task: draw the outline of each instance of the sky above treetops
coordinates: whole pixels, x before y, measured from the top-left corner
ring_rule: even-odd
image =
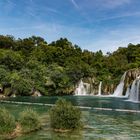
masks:
[[[17,38],[23,38],[28,37],[34,35],[43,37],[49,43],[62,37],[66,37],[73,43],[79,45],[83,49],[87,49],[92,51],[96,51],[101,50],[105,53],[115,51],[119,46],[124,47],[131,43],[135,44],[140,43],[140,0],[0,0],[0,34],[5,35],[13,35]]]

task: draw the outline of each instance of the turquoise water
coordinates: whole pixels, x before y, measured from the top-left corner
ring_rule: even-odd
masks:
[[[66,100],[71,101],[73,104],[74,105],[88,107],[97,107],[104,108],[121,109],[127,109],[136,110],[140,110],[140,103],[136,103],[128,102],[126,98],[120,98],[106,97],[90,96],[64,96],[62,97],[66,99]],[[45,96],[47,97],[41,96],[43,97],[20,97],[5,99],[7,100],[23,102],[41,103],[49,104],[53,104],[61,97],[59,96],[55,96],[51,97]]]
[[[40,118],[42,121],[46,121],[46,124],[44,125],[42,130],[26,135],[17,138],[14,140],[69,140],[139,140],[140,138],[140,113],[121,112],[111,111],[102,111],[91,109],[81,109],[82,113],[82,120],[84,124],[84,128],[83,130],[78,132],[64,133],[60,134],[61,133],[56,133],[50,130],[49,125],[48,121],[47,123],[48,117],[48,113],[49,107],[45,106],[29,105],[4,104],[1,103],[0,106],[4,106],[10,111],[18,118],[18,113],[27,107],[33,108],[35,110],[40,114]],[[117,109],[119,108],[121,109],[140,110],[140,104],[130,103],[132,102],[126,102],[125,99],[115,98],[111,98],[93,97],[89,96],[85,97],[71,96],[66,96],[62,98],[64,98],[70,101],[75,105],[81,106],[111,108]],[[41,97],[37,98],[29,97],[18,97],[16,98],[9,98],[8,100],[22,101],[29,102],[37,102],[53,104],[59,97]]]

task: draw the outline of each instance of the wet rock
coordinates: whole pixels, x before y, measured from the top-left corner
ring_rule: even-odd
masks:
[[[42,95],[39,91],[35,91],[32,96],[37,97],[43,96]]]

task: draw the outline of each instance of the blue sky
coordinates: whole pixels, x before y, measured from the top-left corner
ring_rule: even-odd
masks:
[[[101,49],[104,53],[109,51],[110,52],[114,51],[120,46],[127,46],[128,43],[133,43],[135,44],[140,43],[140,0],[0,0],[0,34],[7,35],[7,34],[22,38],[27,37],[34,35],[44,37],[49,43],[62,37],[66,37],[73,43],[79,45],[83,49],[87,49],[95,52]]]

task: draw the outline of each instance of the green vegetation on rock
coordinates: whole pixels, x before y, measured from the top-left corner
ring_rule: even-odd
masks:
[[[67,101],[63,99],[59,99],[56,103],[55,106],[50,109],[50,120],[51,126],[54,130],[59,131],[71,130],[78,129],[82,127],[81,120],[81,113],[80,109],[74,106],[69,102],[67,102]]]
[[[24,111],[20,113],[19,118],[19,124],[21,125],[22,131],[23,132],[25,133],[37,130],[41,128],[41,124],[39,119],[39,115],[34,111],[31,109],[28,109],[24,110]]]
[[[19,136],[20,136],[25,133],[29,133],[33,131],[37,131],[37,130],[41,129],[41,123],[39,118],[40,118],[38,114],[34,111],[31,109],[27,109],[20,113],[18,118],[13,116],[8,110],[2,107],[1,109],[0,107],[0,139],[6,140],[4,139],[13,139]]]
[[[14,116],[13,116],[4,108],[0,108],[0,132],[1,136],[3,134],[8,134],[13,132],[16,127],[16,124]]]

